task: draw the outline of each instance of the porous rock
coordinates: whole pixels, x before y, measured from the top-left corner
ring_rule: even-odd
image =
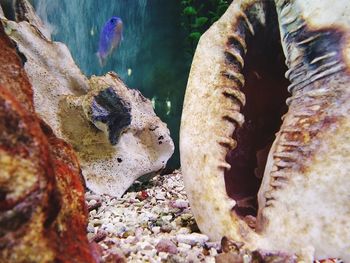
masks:
[[[4,17],[4,13],[2,8],[0,4],[0,17]]]
[[[50,41],[37,25],[37,17],[30,10],[28,1],[20,0],[18,6],[27,8],[17,8],[17,18],[23,18],[21,23],[3,19],[8,35],[17,43],[19,51],[24,54],[25,70],[34,88],[34,101],[35,109],[40,116],[53,130],[56,135],[72,144],[82,165],[82,171],[88,187],[98,194],[107,194],[120,197],[134,181],[141,176],[157,173],[164,167],[174,151],[174,146],[166,125],[155,114],[149,100],[144,98],[139,91],[127,88],[115,73],[109,73],[103,77],[93,77],[89,80],[83,75],[75,63],[67,47],[62,43]]]
[[[140,176],[153,173],[161,170],[173,153],[174,146],[167,128],[155,114],[150,101],[144,97],[139,91],[127,88],[116,74],[111,72],[102,77],[93,76],[89,82],[91,89],[86,95],[78,96],[67,96],[61,105],[60,113],[63,133],[77,151],[86,177],[88,188],[99,194],[106,193],[113,196],[121,196],[128,187]]]
[[[27,0],[14,0],[13,3],[15,11],[15,17],[17,22],[25,21],[29,22],[35,26],[38,30],[38,33],[41,33],[43,37],[49,40],[51,40],[51,34],[50,30],[46,27],[45,26],[41,19],[35,14],[35,10]]]
[[[57,138],[46,124],[38,118],[34,111],[31,85],[23,69],[20,59],[17,55],[15,46],[5,34],[0,22],[0,44],[2,51],[0,58],[0,262],[95,262],[91,255],[90,248],[86,235],[87,213],[84,200],[84,189],[78,161],[71,147],[62,140]]]

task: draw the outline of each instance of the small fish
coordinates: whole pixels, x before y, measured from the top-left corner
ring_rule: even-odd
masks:
[[[108,57],[114,50],[114,49],[118,47],[120,43],[123,39],[123,23],[120,17],[113,17],[108,20],[104,26],[100,35],[99,44],[99,46],[97,54],[100,64],[102,68],[105,64]]]

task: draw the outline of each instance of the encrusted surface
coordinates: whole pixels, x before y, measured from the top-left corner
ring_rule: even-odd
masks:
[[[2,54],[0,58],[0,188],[0,262],[95,262],[92,257],[85,230],[87,222],[83,183],[80,173],[80,168],[75,155],[70,147],[54,135],[36,115],[33,110],[33,103],[31,86],[21,64],[20,58],[17,56],[15,47],[4,33],[2,25],[0,25],[0,45],[2,49]]]

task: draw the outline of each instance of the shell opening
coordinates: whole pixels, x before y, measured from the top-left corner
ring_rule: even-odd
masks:
[[[237,147],[227,153],[226,160],[232,167],[225,172],[225,181],[227,194],[237,202],[232,211],[247,221],[255,220],[258,209],[257,196],[263,175],[269,150],[275,138],[275,134],[279,129],[282,122],[281,118],[287,111],[287,107],[285,102],[289,95],[287,89],[289,82],[284,76],[286,69],[282,48],[280,44],[278,28],[272,28],[259,30],[252,40],[248,42],[247,53],[244,60],[246,65],[243,69],[243,74],[246,80],[245,85],[241,90],[245,95],[246,99],[246,105],[242,107],[241,112],[245,118],[244,124],[236,129],[232,137],[237,143]]]

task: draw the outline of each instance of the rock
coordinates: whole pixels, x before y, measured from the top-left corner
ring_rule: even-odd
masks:
[[[156,235],[160,233],[160,227],[158,226],[153,227],[151,229],[152,233]]]
[[[210,249],[214,248],[215,250],[219,250],[221,249],[221,245],[220,242],[206,242],[205,245],[206,248]]]
[[[160,231],[164,233],[170,233],[173,229],[173,227],[169,224],[165,224],[160,226]]]
[[[69,140],[77,150],[81,160],[88,188],[99,194],[105,193],[114,196],[120,197],[131,184],[138,178],[143,175],[159,171],[164,168],[167,161],[173,153],[174,147],[167,128],[154,113],[150,101],[142,96],[139,91],[128,89],[114,73],[109,73],[103,77],[92,77],[89,82],[91,89],[85,96],[68,96],[61,109],[61,116],[67,116],[62,121],[62,130]],[[99,131],[91,126],[91,122]]]
[[[223,237],[221,240],[221,247],[223,252],[228,252],[233,251],[231,252],[239,253],[241,249],[244,245],[244,243],[240,242],[236,242],[227,238],[228,237]]]
[[[179,199],[175,200],[176,201],[170,203],[170,205],[171,207],[183,209],[189,207],[189,202],[186,200],[180,199]]]
[[[215,262],[218,263],[244,263],[243,257],[241,255],[233,253],[234,252],[230,252],[228,253],[218,254],[215,258]]]
[[[88,204],[88,211],[91,211],[100,207],[101,206],[101,202],[99,201],[93,200],[92,199]],[[90,202],[93,201],[95,202]]]
[[[0,17],[3,18],[5,16],[2,8],[0,4]]]
[[[177,247],[171,240],[167,239],[161,239],[157,244],[156,246],[157,252],[166,252],[172,254],[176,254],[178,252]]]
[[[165,193],[160,192],[155,195],[156,200],[165,200]]]
[[[91,242],[90,244],[90,248],[94,259],[96,263],[97,262],[101,262],[101,259],[103,255],[103,247],[99,244],[95,242]]]
[[[270,253],[272,252],[261,251],[257,250],[252,252],[252,260],[256,262],[260,262],[275,263],[279,262],[288,263],[292,263],[301,262],[299,261],[298,261],[296,256],[285,253],[280,252],[276,252]],[[328,261],[326,258],[325,262],[329,261],[330,262],[334,262],[334,261],[329,259]]]
[[[111,251],[105,259],[104,262],[107,263],[126,263],[127,261],[123,253],[119,250],[113,250],[115,251]]]
[[[107,237],[107,231],[101,230],[100,230],[96,233],[97,234],[93,236],[91,240],[92,242],[96,242],[97,243],[103,240]]]
[[[139,91],[127,88],[115,73],[109,73],[102,77],[93,77],[89,80],[84,76],[76,65],[67,47],[63,43],[49,41],[37,24],[35,17],[25,0],[18,0],[19,5],[17,17],[24,21],[18,23],[3,19],[8,35],[16,42],[25,62],[25,68],[34,89],[34,102],[36,111],[53,130],[55,134],[71,143],[79,158],[87,186],[97,194],[108,194],[113,196],[120,197],[136,179],[142,176],[155,174],[164,168],[175,149],[169,131],[164,123],[155,115],[150,100],[144,98]]]
[[[38,117],[34,111],[32,88],[23,68],[21,59],[16,52],[16,48],[6,35],[0,22],[0,44],[1,48],[0,65],[0,204],[0,262],[95,262],[90,251],[90,246],[86,237],[87,211],[84,200],[84,189],[78,161],[71,147],[62,140],[57,138],[49,127]]]
[[[143,191],[145,190],[141,191],[137,194],[136,198],[140,200],[141,201],[146,200],[149,196],[147,192],[148,191]]]
[[[176,237],[177,241],[180,243],[184,243],[192,246],[198,244],[203,245],[209,239],[208,236],[202,234],[196,233],[192,233],[190,234],[178,234]]]
[[[42,36],[48,40],[51,40],[51,33],[49,29],[45,27],[43,22],[41,20],[36,14],[34,9],[31,5],[27,0],[15,0],[14,3],[15,12],[16,20],[17,22],[26,21],[30,23],[35,26],[38,31],[42,34]]]

